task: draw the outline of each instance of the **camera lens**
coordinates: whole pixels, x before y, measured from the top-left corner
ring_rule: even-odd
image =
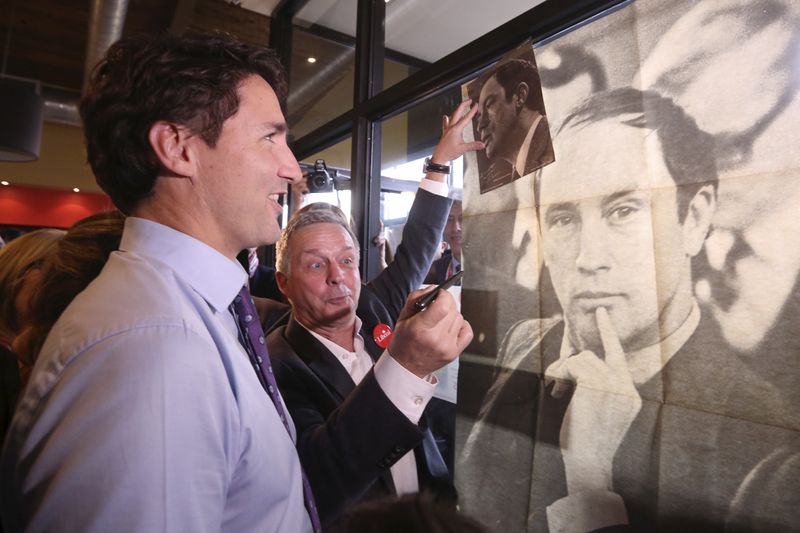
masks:
[[[324,172],[316,172],[312,174],[311,179],[314,188],[318,189],[322,189],[326,188],[327,182],[327,177]]]

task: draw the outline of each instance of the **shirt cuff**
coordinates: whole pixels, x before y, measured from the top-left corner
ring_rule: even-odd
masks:
[[[379,385],[389,399],[412,423],[417,424],[427,404],[433,395],[436,383],[426,379],[420,378],[408,370],[395,360],[388,352],[384,352],[374,366],[374,375]]]
[[[426,190],[426,191],[436,195],[447,197],[449,193],[449,186],[446,184],[448,183],[431,180],[427,178],[423,177],[420,182],[419,188]]]
[[[554,533],[582,533],[608,527],[628,524],[628,519],[623,498],[618,494],[613,492],[601,490],[589,490],[576,492],[558,500],[546,508],[547,519],[549,530]]]

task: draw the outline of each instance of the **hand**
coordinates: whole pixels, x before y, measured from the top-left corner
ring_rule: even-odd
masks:
[[[380,264],[382,269],[385,269],[388,265],[386,258],[386,248],[387,244],[385,234],[382,230],[372,240],[373,245],[377,247],[378,251]]]
[[[481,141],[463,142],[463,131],[478,111],[478,104],[471,105],[471,100],[462,101],[450,117],[446,116],[443,117],[442,135],[439,142],[434,150],[431,161],[438,164],[447,164],[468,152],[482,149],[486,146]]]
[[[562,358],[547,369],[546,375],[557,380],[575,382],[575,390],[561,426],[560,445],[564,461],[568,493],[584,490],[612,490],[613,459],[623,439],[642,406],[642,401],[630,375],[625,354],[613,325],[606,309],[601,307],[596,310],[596,321],[605,355],[605,361],[590,351],[584,351],[576,355]],[[558,382],[553,395],[557,394]]]
[[[389,354],[399,363],[411,372],[421,378],[446,365],[460,355],[473,338],[473,332],[469,324],[458,311],[453,297],[446,291],[441,291],[434,302],[423,311],[417,312],[413,303],[422,296],[434,289],[414,291],[410,296],[398,320],[388,348]]]
[[[372,242],[375,246],[380,248],[384,247],[386,243],[385,230],[384,225],[382,220],[379,220],[379,224],[380,230],[377,235],[373,237]]]

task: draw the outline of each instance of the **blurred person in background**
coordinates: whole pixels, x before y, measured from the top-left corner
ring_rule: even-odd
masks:
[[[124,215],[116,211],[95,214],[76,222],[56,244],[54,249],[42,263],[39,272],[39,283],[31,290],[26,324],[16,337],[12,345],[14,353],[32,367],[48,333],[57,320],[78,293],[84,290],[95,277],[99,274],[112,252],[118,249],[124,225]]]
[[[41,266],[45,258],[55,250],[58,241],[64,234],[62,230],[44,229],[30,232],[14,240],[0,250],[0,386],[0,443],[12,418],[17,398],[29,371],[29,361],[22,361],[11,351],[12,343],[19,333],[28,325],[30,313],[29,308],[31,294],[34,288],[41,280]]]
[[[462,217],[462,202],[459,200],[454,200],[444,230],[444,242],[446,245],[443,250],[440,257],[433,263],[429,272],[424,283],[435,284],[439,284],[443,282],[451,276],[461,270]],[[456,284],[461,285],[460,279]]]

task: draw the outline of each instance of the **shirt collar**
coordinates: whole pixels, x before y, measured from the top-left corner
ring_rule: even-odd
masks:
[[[693,297],[691,311],[682,324],[672,333],[657,343],[626,354],[630,373],[635,384],[640,385],[648,381],[664,368],[669,361],[689,339],[699,325],[701,313],[697,302]],[[568,356],[577,353],[572,347],[569,338],[569,325],[566,323],[561,348],[561,356]]]
[[[195,290],[218,312],[227,308],[247,281],[247,274],[238,262],[229,259],[203,242],[177,230],[151,220],[135,217],[127,217],[119,250],[135,253],[166,265]]]
[[[514,168],[520,176],[524,176],[526,169],[528,155],[534,134],[542,118],[540,113],[529,129],[529,130],[518,153]]]
[[[297,322],[310,333],[330,351],[336,355],[340,360],[343,353],[354,353],[349,351],[330,340],[317,333],[304,325],[298,320]],[[354,343],[355,353],[358,353],[359,349],[359,342],[363,349],[363,340],[359,332],[362,326],[362,322],[358,316],[355,316],[355,320],[353,332],[354,336]]]

